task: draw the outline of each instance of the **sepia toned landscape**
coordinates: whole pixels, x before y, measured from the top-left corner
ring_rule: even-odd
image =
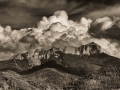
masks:
[[[120,90],[120,28],[120,0],[111,0],[113,1],[104,0],[45,0],[0,0],[0,62],[0,90]]]

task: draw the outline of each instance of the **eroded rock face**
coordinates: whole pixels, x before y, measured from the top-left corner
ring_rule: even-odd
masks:
[[[47,56],[47,51],[43,49],[31,49],[30,51],[29,49],[28,56],[27,57],[29,58],[27,58],[29,62],[29,66],[32,67],[36,66],[41,65],[41,60],[43,59],[47,59],[46,54]]]
[[[28,55],[28,52],[24,53],[20,53],[15,55],[10,58],[10,60],[13,60],[11,61],[17,65],[16,60],[23,60],[27,59]]]
[[[29,50],[29,51],[25,53],[21,53],[14,55],[11,59],[13,62],[17,64],[16,61],[17,60],[23,60],[27,59],[28,61],[29,67],[32,67],[37,66],[42,64],[42,61],[48,60],[49,59],[51,55],[55,57],[53,58],[56,58],[56,60],[62,61],[64,57],[63,51],[64,50],[59,48],[53,47],[52,48],[48,50],[40,49],[33,49],[33,48]]]
[[[49,55],[49,54],[53,56],[55,57],[53,58],[57,58],[56,59],[62,62],[63,58],[64,60],[64,55],[65,49],[53,47],[50,49],[49,48],[47,55]]]
[[[78,55],[83,56],[81,55],[86,55],[91,56],[89,55],[99,54],[101,51],[101,47],[95,43],[93,42],[90,43],[85,45],[82,45],[79,47],[67,46],[65,52],[66,53]]]
[[[80,56],[84,55],[88,55],[88,56],[97,54],[101,53],[101,47],[95,43],[93,42],[90,43],[86,45],[83,45],[77,48],[76,51],[77,53],[79,50],[79,54]]]

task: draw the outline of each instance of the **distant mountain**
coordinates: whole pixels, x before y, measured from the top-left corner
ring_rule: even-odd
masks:
[[[55,47],[53,47],[48,50],[40,49],[35,49],[37,50],[32,49],[25,53],[17,54],[10,59],[12,60],[4,61],[0,61],[0,89],[7,90],[116,90],[120,89],[120,83],[119,85],[120,79],[120,59],[106,54],[107,53],[101,52],[101,47],[92,41],[91,43],[84,45],[81,46],[73,49],[74,53],[66,53],[67,47],[63,49]]]
[[[11,59],[15,64],[17,60],[29,60],[27,61],[30,68],[31,67],[38,66],[50,59],[52,59],[62,62],[64,60],[65,54],[79,55],[77,56],[81,57],[86,56],[89,58],[89,56],[96,55],[100,54],[101,52],[101,47],[95,43],[93,42],[90,43],[85,45],[81,45],[80,47],[72,47],[66,46],[63,48],[53,47],[47,50],[43,49],[45,48],[41,49],[34,49],[32,44],[31,46],[30,44],[30,48],[29,51],[25,53],[21,53],[17,54],[12,57],[11,58]]]
[[[53,47],[47,50],[41,49],[35,49],[33,48],[29,50],[29,51],[25,53],[20,53],[15,55],[10,59],[12,60],[5,61],[1,61],[0,64],[0,69],[3,70],[13,70],[18,72],[25,71],[26,71],[35,67],[40,66],[40,67],[44,66],[44,64],[52,60],[53,62],[54,60],[57,65],[57,66],[53,68],[57,68],[58,65],[62,65],[64,67],[79,71],[82,70],[88,73],[92,71],[96,71],[103,66],[109,63],[111,63],[115,61],[119,61],[119,59],[115,57],[110,56],[105,53],[101,52],[101,47],[95,43],[93,42],[90,43],[76,48],[75,46],[74,51],[76,53],[65,53],[67,49],[66,46],[64,49]]]

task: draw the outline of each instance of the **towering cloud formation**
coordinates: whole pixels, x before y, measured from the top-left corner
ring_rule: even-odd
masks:
[[[68,20],[68,17],[66,12],[64,11],[58,11],[54,13],[54,15],[48,18],[44,17],[42,19],[37,25],[37,28],[33,28],[33,32],[31,34],[35,36],[35,40],[36,38],[39,42],[39,44],[44,46],[48,45],[48,47],[51,47],[53,44],[54,42],[54,45],[59,44],[61,42],[65,42],[67,43],[62,43],[63,45],[65,44],[72,46],[80,46],[80,44],[79,40],[90,36],[87,34],[88,28],[89,28],[92,21],[93,20],[88,19],[88,21],[86,18],[82,18],[79,22],[75,22],[71,20]],[[58,43],[55,44],[55,42],[56,42]],[[49,44],[46,43],[50,42],[49,43]]]
[[[64,11],[58,11],[48,18],[47,17],[43,17],[41,21],[38,22],[36,27],[32,28],[17,30],[11,30],[11,28],[10,26],[6,26],[4,29],[1,25],[0,28],[0,58],[3,59],[7,59],[14,54],[28,51],[30,47],[29,48],[30,44],[35,44],[35,48],[42,48],[47,49],[53,47],[53,46],[63,48],[63,49],[66,48],[65,52],[68,53],[72,53],[73,47],[78,47],[84,44],[85,44],[89,43],[93,41],[100,45],[103,49],[103,51],[111,55],[119,57],[118,52],[120,51],[119,48],[119,43],[114,40],[115,41],[111,41],[111,40],[113,37],[109,35],[114,34],[114,33],[110,33],[114,25],[116,25],[117,28],[120,28],[119,23],[119,18],[113,18],[105,17],[96,19],[94,22],[90,19],[82,18],[78,21],[80,22],[75,22],[71,20],[68,20],[68,16],[66,12]],[[113,35],[115,36],[117,34]]]

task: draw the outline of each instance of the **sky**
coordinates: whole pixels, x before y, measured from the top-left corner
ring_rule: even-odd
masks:
[[[114,56],[120,58],[120,4],[120,0],[110,0],[112,1],[106,0],[0,0],[0,60],[6,60],[10,58],[12,56],[18,53],[28,52],[27,51],[31,48],[29,47],[31,44],[35,44],[35,49],[41,48],[48,49],[54,46],[57,47],[64,48],[67,46],[65,53],[73,53],[73,48],[76,47],[87,44],[91,42],[95,42],[96,43],[102,47],[102,52],[104,52],[112,56]]]
[[[9,25],[13,28],[23,28],[32,27],[39,21],[40,21],[43,16],[47,16],[48,17],[52,15],[55,11],[62,10],[66,11],[68,13],[69,19],[76,21],[79,21],[79,17],[80,18],[84,16],[84,17],[93,19],[93,20],[99,17],[106,16],[119,16],[120,14],[120,0],[0,0],[0,24],[3,26]]]

